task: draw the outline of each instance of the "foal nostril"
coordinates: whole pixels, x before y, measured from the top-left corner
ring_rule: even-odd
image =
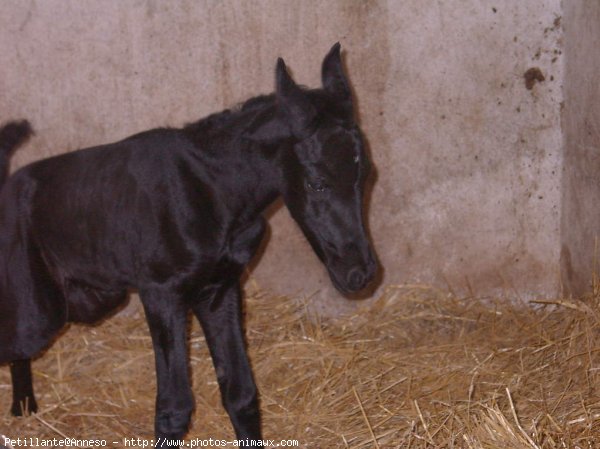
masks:
[[[367,279],[367,277],[363,271],[359,268],[354,268],[350,270],[347,276],[347,281],[349,289],[353,291],[358,291],[365,287]]]

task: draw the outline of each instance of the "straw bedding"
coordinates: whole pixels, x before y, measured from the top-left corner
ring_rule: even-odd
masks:
[[[260,392],[265,439],[297,439],[305,448],[600,448],[600,396],[598,392],[600,364],[600,294],[577,300],[542,301],[534,305],[517,302],[459,298],[447,293],[419,286],[390,287],[379,300],[348,316],[328,321],[310,313],[309,301],[250,292],[246,300],[246,322],[249,351]],[[9,417],[10,391],[8,368],[0,368],[0,432],[15,437],[61,438],[101,438],[116,442],[120,437],[152,437],[155,386],[151,342],[143,319],[119,316],[96,327],[73,326],[33,365],[40,412],[24,419]],[[191,330],[190,351],[196,410],[188,438],[233,438],[230,424],[220,402],[216,380],[201,331],[194,322]]]

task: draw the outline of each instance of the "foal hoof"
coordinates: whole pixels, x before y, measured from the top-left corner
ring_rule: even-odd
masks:
[[[24,401],[21,401],[13,404],[11,408],[11,415],[18,417],[23,416],[27,416],[34,413],[37,413],[38,407],[35,398],[28,398]],[[2,443],[2,440],[0,440],[0,443]]]

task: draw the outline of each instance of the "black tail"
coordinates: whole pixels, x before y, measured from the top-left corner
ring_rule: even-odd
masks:
[[[0,188],[4,183],[8,175],[9,159],[15,149],[26,141],[33,133],[33,129],[27,120],[20,121],[14,121],[4,124],[0,129]]]

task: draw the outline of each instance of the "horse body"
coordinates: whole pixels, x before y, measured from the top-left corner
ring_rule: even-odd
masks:
[[[30,359],[40,352],[67,322],[95,323],[124,302],[128,289],[138,289],[153,340],[158,384],[155,424],[156,438],[181,438],[186,433],[193,405],[187,366],[186,316],[190,308],[202,324],[214,363],[225,406],[239,438],[261,439],[257,392],[245,351],[240,310],[240,276],[262,240],[266,224],[260,212],[281,194],[290,212],[329,271],[334,284],[342,292],[360,291],[374,276],[376,264],[363,223],[362,197],[368,162],[359,130],[353,120],[351,98],[336,44],[323,62],[323,89],[304,91],[290,79],[282,59],[277,63],[277,94],[248,100],[238,111],[225,111],[179,129],[158,129],[141,133],[116,143],[82,150],[39,161],[19,170],[7,180],[0,195],[0,363],[10,361],[13,378],[13,414],[37,410],[31,382]],[[6,144],[12,150],[22,138]]]

